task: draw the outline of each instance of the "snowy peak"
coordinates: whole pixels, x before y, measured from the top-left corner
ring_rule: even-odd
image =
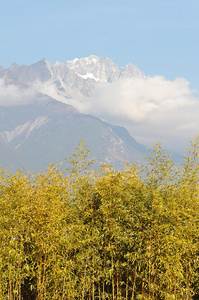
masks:
[[[82,65],[86,66],[87,65],[98,64],[98,63],[101,58],[95,55],[91,55],[91,56],[83,58],[74,58],[76,59],[66,61],[66,66],[67,64],[70,68],[74,68],[74,66]]]
[[[111,59],[107,58],[100,57],[93,55],[90,56],[85,58],[80,58],[82,59],[75,58],[74,60],[66,61],[66,65],[70,70],[74,72],[80,77],[84,79],[92,79],[96,81],[97,82],[112,82],[124,77],[145,77],[145,74],[139,70],[136,66],[131,63],[127,64],[125,67],[119,68]]]
[[[111,59],[107,58],[99,57],[95,55],[91,55],[91,56],[83,58],[71,60],[66,61],[66,63],[62,63],[57,61],[51,65],[45,58],[29,66],[24,65],[20,66],[15,63],[12,64],[9,68],[4,70],[3,67],[0,66],[1,77],[8,77],[15,80],[23,83],[30,84],[35,81],[39,81],[43,82],[52,79],[58,79],[64,82],[74,80],[84,80],[84,81],[89,79],[95,82],[111,82],[116,80],[121,77],[138,77],[145,76],[137,67],[130,63],[123,68],[119,68]]]
[[[107,58],[98,57],[94,55],[85,58],[77,59],[77,58],[71,61],[66,61],[66,65],[78,75],[83,78],[86,79],[90,78],[96,81],[103,82],[113,81],[117,79],[119,74],[119,69],[118,67],[111,59]]]
[[[33,85],[36,90],[58,100],[63,101],[70,99],[83,96],[86,97],[90,97],[97,84],[114,82],[123,77],[144,77],[145,75],[135,66],[131,64],[131,63],[120,69],[110,58],[99,57],[95,55],[92,55],[88,57],[66,61],[66,63],[62,63],[57,61],[51,65],[45,58],[29,66],[23,65],[19,66],[15,63],[13,64],[7,69],[0,70],[0,77],[15,83],[18,84],[23,84],[31,86]]]

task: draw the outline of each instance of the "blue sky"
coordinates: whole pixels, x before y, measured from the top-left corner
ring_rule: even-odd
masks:
[[[125,0],[121,1],[115,0],[10,0],[0,0],[1,5],[0,14],[0,39],[1,43],[0,60],[0,65],[7,67],[14,62],[28,65],[45,58],[51,63],[57,60],[63,62],[69,59],[84,57],[92,54],[111,58],[121,67],[130,61],[148,75],[161,75],[171,80],[181,76],[191,82],[191,87],[199,90],[199,0]]]

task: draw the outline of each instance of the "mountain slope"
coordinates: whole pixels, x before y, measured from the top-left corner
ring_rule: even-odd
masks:
[[[0,114],[1,118],[0,127],[0,136],[1,152],[5,152],[1,157],[1,165],[5,168],[11,169],[22,168],[29,169],[33,171],[42,171],[46,169],[50,162],[58,163],[64,160],[64,158],[70,156],[71,151],[74,150],[82,138],[85,138],[85,142],[91,151],[91,156],[113,165],[117,168],[123,168],[126,160],[142,162],[142,153],[145,153],[146,148],[137,143],[128,133],[124,128],[116,127],[104,122],[97,118],[91,116],[78,113],[69,106],[49,98],[45,97],[42,101],[38,101],[25,105],[21,105],[6,107],[0,107]],[[10,164],[10,157],[15,158],[14,163]]]

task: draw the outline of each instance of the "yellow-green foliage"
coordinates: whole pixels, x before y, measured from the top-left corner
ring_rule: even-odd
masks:
[[[155,145],[151,153],[142,178],[139,167],[127,165],[125,171],[117,172],[106,164],[96,171],[91,170],[93,162],[87,160],[88,152],[81,142],[69,161],[71,166],[66,170],[60,171],[53,165],[44,173],[26,175],[20,170],[14,175],[1,169],[0,174],[0,300],[8,300],[93,299],[166,300],[199,299],[199,181],[199,136],[191,144],[189,155],[184,157],[184,163],[176,170],[170,158],[161,148],[160,144]]]

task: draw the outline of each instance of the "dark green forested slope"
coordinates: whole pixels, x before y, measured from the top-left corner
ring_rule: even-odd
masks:
[[[145,168],[143,178],[137,166],[128,166],[124,172],[117,172],[105,164],[100,170],[92,171],[92,162],[87,161],[88,152],[81,143],[71,159],[69,170],[59,171],[52,165],[46,172],[33,175],[25,175],[20,170],[14,175],[1,169],[0,179],[0,300],[35,299],[39,300],[62,299],[118,299],[166,300],[199,299],[199,191],[198,180],[199,136],[193,142],[189,151],[189,157],[185,157],[183,166],[175,170],[173,164],[157,143],[149,159],[149,169]]]

